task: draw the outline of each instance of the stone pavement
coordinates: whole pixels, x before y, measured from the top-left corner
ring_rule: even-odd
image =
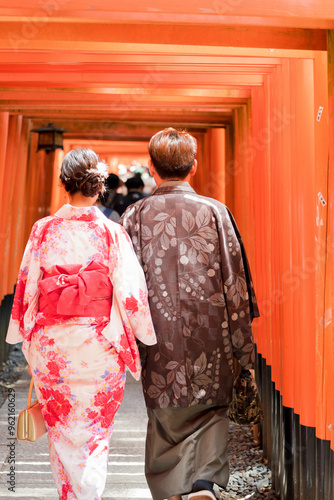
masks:
[[[111,439],[107,482],[103,500],[117,500],[134,499],[140,500],[152,499],[144,477],[144,452],[147,418],[141,388],[141,384],[135,381],[128,373],[124,400],[115,418],[115,428]],[[0,409],[0,499],[13,500],[58,500],[58,495],[54,483],[49,463],[47,438],[45,434],[37,443],[19,442],[11,437],[8,425],[8,420],[12,415],[11,411],[12,403],[7,399]],[[15,416],[26,406],[30,377],[26,371],[23,376],[13,386],[15,397]],[[10,484],[7,483],[10,464],[8,462],[10,458],[15,459],[15,493],[9,490]]]

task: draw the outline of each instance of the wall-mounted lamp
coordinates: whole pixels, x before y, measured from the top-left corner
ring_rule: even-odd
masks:
[[[57,149],[63,149],[63,133],[68,131],[64,129],[56,128],[51,122],[47,126],[32,130],[32,132],[36,132],[39,133],[38,145],[37,152],[44,149],[48,153]]]

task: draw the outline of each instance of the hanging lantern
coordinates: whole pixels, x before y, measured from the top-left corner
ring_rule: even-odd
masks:
[[[32,132],[36,132],[39,133],[38,145],[37,152],[44,149],[48,153],[57,149],[63,149],[63,133],[68,131],[67,130],[58,128],[51,123],[50,122],[47,126],[32,130]]]

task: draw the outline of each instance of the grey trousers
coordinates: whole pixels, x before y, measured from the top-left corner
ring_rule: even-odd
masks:
[[[174,495],[190,493],[196,480],[209,480],[224,488],[228,484],[229,470],[227,447],[229,420],[226,415],[226,408],[203,405],[195,405],[185,408],[148,409],[148,429],[146,441],[145,471],[147,482],[154,500],[162,500]]]

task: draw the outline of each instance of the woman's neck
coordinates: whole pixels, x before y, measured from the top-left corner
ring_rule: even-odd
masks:
[[[69,200],[69,204],[75,207],[89,207],[94,205],[98,197],[98,195],[97,195],[93,197],[87,197],[85,196],[80,192],[72,194],[68,195]]]

